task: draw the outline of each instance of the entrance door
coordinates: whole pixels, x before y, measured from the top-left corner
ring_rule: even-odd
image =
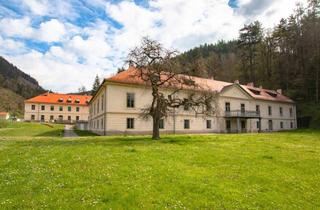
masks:
[[[247,121],[243,120],[241,122],[241,130],[242,132],[246,132],[246,122]]]

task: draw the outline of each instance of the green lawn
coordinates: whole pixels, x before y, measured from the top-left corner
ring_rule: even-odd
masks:
[[[165,136],[159,141],[153,141],[144,136],[128,137],[84,137],[64,139],[60,137],[0,137],[0,205],[2,209],[11,208],[58,209],[85,209],[89,208],[106,209],[263,209],[320,209],[320,132],[312,131],[289,132],[266,134],[212,135],[189,135]]]
[[[64,126],[63,125],[55,124],[42,124],[38,123],[18,122],[9,122],[1,121],[0,124],[0,137],[7,136],[13,136],[17,137],[28,136],[36,137],[37,136],[41,137],[51,136],[58,137],[62,135]]]

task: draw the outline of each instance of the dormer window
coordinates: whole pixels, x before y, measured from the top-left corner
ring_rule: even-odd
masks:
[[[73,100],[69,97],[67,100],[68,103],[71,103],[72,101]]]
[[[272,97],[276,98],[277,97],[277,93],[272,92],[268,91],[265,92]]]
[[[261,92],[259,90],[249,89],[250,91],[256,95],[261,95]]]
[[[63,98],[59,98],[58,102],[59,100],[59,102],[63,102]]]
[[[80,101],[81,100],[77,99],[76,98],[75,103],[80,103]]]

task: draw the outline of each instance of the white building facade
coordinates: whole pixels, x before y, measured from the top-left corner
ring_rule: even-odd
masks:
[[[296,118],[296,107],[294,102],[290,99],[282,94],[280,90],[275,91],[254,87],[252,84],[244,86],[237,83],[229,83],[208,79],[193,77],[197,83],[205,84],[210,90],[218,92],[215,103],[216,105],[216,113],[213,117],[196,116],[194,112],[190,110],[186,110],[182,107],[174,110],[165,118],[161,120],[160,127],[160,133],[224,133],[247,132],[266,132],[296,129],[297,125]],[[101,135],[126,134],[150,134],[152,131],[152,119],[146,120],[141,118],[140,114],[142,109],[152,102],[151,88],[143,84],[136,79],[132,79],[130,75],[134,69],[130,69],[104,80],[98,91],[93,97],[89,104],[89,130]],[[188,93],[181,91],[181,98]],[[170,90],[163,90],[169,94]]]

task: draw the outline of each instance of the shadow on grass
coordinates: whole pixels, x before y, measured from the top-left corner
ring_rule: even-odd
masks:
[[[47,132],[40,133],[34,136],[39,137],[61,137],[63,134],[63,130],[61,129],[62,130],[58,129],[60,130],[45,131]]]

